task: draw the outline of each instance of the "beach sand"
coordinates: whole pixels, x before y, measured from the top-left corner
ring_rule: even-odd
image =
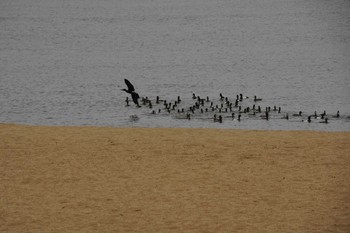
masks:
[[[257,131],[202,129],[162,129],[90,127],[55,127],[0,124],[0,232],[294,232],[350,232],[350,132],[277,131]]]

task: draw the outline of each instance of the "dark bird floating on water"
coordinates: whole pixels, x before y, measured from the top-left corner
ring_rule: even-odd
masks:
[[[129,89],[120,89],[122,90],[130,94],[131,94],[131,96],[133,100],[133,102],[138,106],[136,107],[140,107],[138,101],[138,100],[140,97],[135,91],[134,87],[130,82],[129,80],[125,79],[124,80],[125,82],[128,88]]]

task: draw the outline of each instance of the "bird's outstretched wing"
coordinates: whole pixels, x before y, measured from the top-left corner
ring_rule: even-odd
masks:
[[[125,79],[124,80],[128,88],[128,91],[133,92],[135,90],[133,85],[131,84],[129,80]]]

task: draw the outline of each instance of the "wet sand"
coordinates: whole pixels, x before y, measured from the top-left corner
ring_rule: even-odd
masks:
[[[199,129],[162,129],[87,127],[53,127],[0,124],[0,232],[294,232],[350,232],[350,132],[277,131],[258,131]]]

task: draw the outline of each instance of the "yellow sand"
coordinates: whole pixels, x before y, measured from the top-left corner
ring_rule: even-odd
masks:
[[[210,232],[350,232],[350,133],[297,131],[256,131],[201,129],[161,129],[82,127],[44,127],[0,124],[0,232]]]

